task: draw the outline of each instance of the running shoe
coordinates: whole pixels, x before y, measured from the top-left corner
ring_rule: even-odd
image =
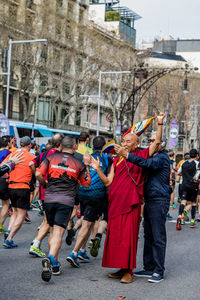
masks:
[[[168,220],[172,220],[173,218],[168,212],[166,216],[166,217]]]
[[[67,258],[66,260],[70,263],[73,267],[78,268],[80,267],[80,265],[78,261],[77,256],[76,257],[72,251]]]
[[[93,240],[90,240],[88,244],[88,248],[92,248],[93,246]]]
[[[31,221],[28,213],[26,213],[25,220],[23,220],[27,223],[31,223]]]
[[[190,228],[195,228],[196,226],[196,220],[192,219],[191,218]]]
[[[185,225],[185,220],[183,219],[181,219],[181,225]]]
[[[181,203],[181,199],[179,197],[177,200],[178,203]]]
[[[76,233],[75,230],[71,229],[67,231],[69,232],[68,233],[66,239],[67,240],[65,240],[67,245],[71,245],[73,240]]]
[[[151,278],[153,274],[153,271],[142,270],[140,271],[132,273],[134,274],[134,276],[138,277],[147,278]]]
[[[90,261],[90,258],[87,254],[86,249],[84,252],[80,250],[79,249],[78,256],[78,257],[81,261],[88,262]]]
[[[34,208],[39,208],[39,206],[38,202],[34,201],[33,200],[31,206]]]
[[[188,213],[186,209],[185,208],[183,212],[184,214],[184,218],[187,223],[189,220],[189,218]]]
[[[178,218],[177,220],[176,229],[180,231],[181,229],[181,218]]]
[[[58,264],[57,264],[53,266],[52,267],[52,275],[58,276],[59,274],[60,276],[61,270],[61,265],[59,261]]]
[[[171,205],[170,206],[170,210],[176,209],[174,208],[176,207],[175,204]]]
[[[10,231],[11,230],[7,230],[4,234],[4,241],[8,238]]]
[[[42,257],[42,258],[46,257],[46,254],[41,251],[40,247],[37,248],[32,245],[31,246],[29,252],[30,255],[34,255],[38,257]]]
[[[43,270],[41,276],[43,281],[49,282],[51,278],[52,272],[51,263],[50,258],[46,257],[47,258],[43,258],[42,263]]]
[[[17,245],[12,241],[14,240],[8,241],[10,240],[6,239],[3,244],[4,247],[10,249],[18,247],[18,245]]]
[[[7,229],[2,226],[4,225],[0,224],[0,233],[6,233],[7,231]]]
[[[44,214],[43,210],[39,209],[38,214],[38,216],[44,216]]]
[[[148,279],[148,282],[154,283],[158,283],[162,281],[163,280],[164,280],[163,276],[159,274],[155,273],[152,274],[154,275],[150,276],[152,277]]]
[[[100,243],[101,241],[99,237],[96,237],[94,240],[91,248],[90,251],[91,256],[96,257],[98,256],[99,249],[100,247]]]

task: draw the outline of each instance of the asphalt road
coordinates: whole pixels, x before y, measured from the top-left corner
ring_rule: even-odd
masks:
[[[160,299],[166,300],[193,299],[198,300],[200,296],[200,223],[195,229],[191,229],[187,224],[179,233],[175,228],[175,219],[177,215],[177,207],[172,213],[174,220],[167,222],[168,242],[167,248],[165,280],[158,284],[149,283],[146,279],[136,278],[134,282],[128,285],[119,283],[119,280],[109,279],[106,274],[111,270],[101,268],[101,263],[103,247],[101,247],[98,259],[92,258],[90,263],[82,263],[79,269],[72,268],[66,260],[67,255],[71,252],[74,241],[71,247],[67,246],[64,241],[61,249],[59,259],[62,265],[62,274],[58,277],[53,276],[50,282],[46,283],[41,280],[41,259],[33,257],[28,254],[29,247],[31,240],[35,237],[36,230],[42,219],[41,217],[37,216],[37,211],[31,211],[30,213],[32,224],[24,224],[20,231],[16,236],[14,240],[19,247],[15,249],[5,249],[1,246],[3,242],[3,236],[0,234],[0,299],[4,300],[21,299],[46,299],[87,300],[85,299],[110,300],[119,299],[119,296],[124,296],[126,300]],[[143,229],[141,226],[138,248],[137,269],[142,269]],[[47,251],[47,237],[42,244],[42,250]]]

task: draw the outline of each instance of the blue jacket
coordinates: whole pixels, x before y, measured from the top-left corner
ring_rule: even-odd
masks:
[[[164,150],[155,155],[154,157],[147,159],[133,155],[134,154],[129,153],[128,159],[130,162],[135,164],[140,167],[149,169],[148,170],[147,177],[145,181],[144,188],[144,197],[145,201],[151,201],[170,200],[171,188],[169,183],[170,181],[170,161],[167,152]]]

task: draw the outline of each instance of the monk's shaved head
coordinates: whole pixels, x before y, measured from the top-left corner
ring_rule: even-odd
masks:
[[[136,135],[132,133],[127,133],[129,134],[126,134],[122,142],[122,146],[129,152],[134,153],[137,148],[139,144],[139,137]]]
[[[128,133],[124,138],[126,137],[132,140],[137,142],[138,144],[139,142],[139,138],[136,134],[132,133]]]

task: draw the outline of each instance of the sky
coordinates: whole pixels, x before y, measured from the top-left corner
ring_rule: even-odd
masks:
[[[170,35],[176,39],[178,38],[182,39],[185,38],[200,39],[200,0],[166,0],[168,1],[160,0],[121,0],[120,3],[121,6],[126,6],[138,14],[143,18],[135,21],[135,28],[137,31],[136,41],[137,45],[141,44],[142,40],[149,41],[153,40],[159,36],[163,37]]]

